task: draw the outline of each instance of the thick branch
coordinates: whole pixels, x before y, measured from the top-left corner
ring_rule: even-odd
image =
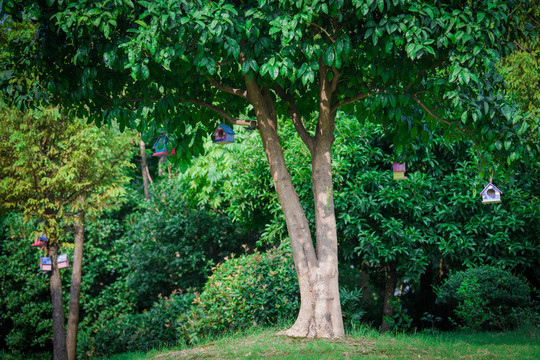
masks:
[[[245,99],[247,99],[247,91],[242,89],[234,88],[230,86],[222,84],[216,81],[213,77],[209,77],[209,82],[218,89],[224,92],[226,92],[230,94],[236,95]]]
[[[297,132],[310,151],[311,152],[313,148],[314,144],[314,137],[309,133],[305,127],[297,108],[293,96],[285,91],[282,87],[278,85],[274,85],[273,89],[280,98],[289,103],[290,107],[290,113],[293,124]]]
[[[209,109],[219,114],[220,115],[232,124],[237,125],[246,126],[250,126],[256,128],[258,127],[257,122],[255,121],[235,118],[225,111],[217,106],[200,101],[196,100],[187,100],[181,102],[188,103],[192,103]]]

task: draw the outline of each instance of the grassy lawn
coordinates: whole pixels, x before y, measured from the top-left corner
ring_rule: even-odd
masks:
[[[518,331],[503,333],[460,333],[454,332],[435,335],[419,334],[395,334],[381,335],[371,329],[363,328],[337,340],[315,340],[292,338],[276,335],[276,329],[269,329],[253,332],[228,336],[190,348],[186,348],[155,350],[146,354],[123,354],[109,358],[109,360],[151,360],[206,359],[344,359],[489,359],[513,359],[517,360],[532,359],[540,359],[540,331],[536,330],[532,332]]]

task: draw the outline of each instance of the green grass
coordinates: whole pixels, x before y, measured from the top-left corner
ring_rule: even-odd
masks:
[[[346,359],[472,359],[492,359],[533,360],[540,359],[540,331],[529,332],[519,331],[503,333],[466,333],[452,332],[435,335],[421,334],[381,334],[367,328],[361,328],[340,339],[332,340],[291,338],[276,335],[277,329],[265,329],[236,334],[205,342],[193,347],[155,350],[145,354],[139,353],[122,354],[109,358],[109,360],[168,360],[191,359]]]

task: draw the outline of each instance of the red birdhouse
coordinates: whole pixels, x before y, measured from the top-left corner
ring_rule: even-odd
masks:
[[[405,163],[400,163],[394,162],[393,165],[393,179],[396,180],[402,180],[407,179],[405,176],[406,167]]]
[[[31,246],[37,246],[39,250],[47,246],[48,240],[44,235],[40,235]]]
[[[162,157],[166,157],[171,156],[175,154],[175,149],[173,148],[171,152],[172,153],[168,153],[166,143],[167,145],[167,137],[165,136],[160,136],[155,143],[153,147],[155,151],[152,156]]]
[[[46,272],[52,270],[52,263],[50,258],[48,257],[41,257],[40,260],[40,271]]]
[[[234,136],[235,134],[231,127],[227,125],[221,124],[220,124],[215,131],[213,135],[215,139],[213,142],[217,144],[224,144],[233,143],[234,141]]]
[[[62,254],[57,256],[57,265],[59,269],[69,267],[69,260],[67,254]]]

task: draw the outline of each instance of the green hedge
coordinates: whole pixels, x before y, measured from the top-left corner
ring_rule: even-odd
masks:
[[[187,319],[183,331],[184,336],[192,341],[208,334],[236,331],[254,326],[262,326],[272,324],[283,319],[289,319],[297,315],[299,307],[299,291],[296,273],[290,250],[274,249],[264,253],[256,253],[233,258],[217,266],[215,271],[206,284],[202,293],[195,300],[197,305]]]
[[[524,281],[505,270],[488,266],[473,268],[453,274],[446,281],[437,291],[437,303],[444,306],[449,306],[453,309],[458,324],[467,328],[478,329],[499,329],[503,330],[518,326],[523,319],[523,314],[530,313],[531,306],[530,289]]]

